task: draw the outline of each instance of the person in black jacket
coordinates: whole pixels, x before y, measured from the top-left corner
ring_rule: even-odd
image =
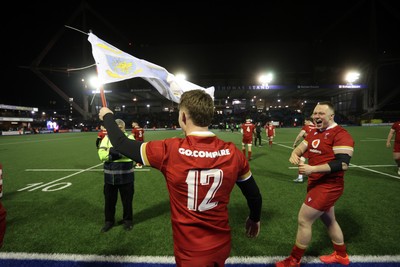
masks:
[[[261,144],[262,140],[261,135],[262,129],[263,129],[260,122],[259,121],[256,125],[255,132],[254,144],[256,147],[257,143],[258,140],[259,146],[259,147],[263,146]]]

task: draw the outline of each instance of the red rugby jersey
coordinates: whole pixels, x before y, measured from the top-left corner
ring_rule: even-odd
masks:
[[[246,122],[242,124],[241,127],[243,133],[242,138],[242,142],[246,144],[249,143],[251,144],[253,139],[253,134],[255,127],[256,126],[252,123],[250,122]]]
[[[137,141],[144,141],[144,129],[140,127],[135,127],[132,129],[132,133]]]
[[[266,125],[265,127],[267,135],[267,136],[271,137],[269,136],[274,136],[274,132],[275,126],[271,124],[272,125]]]
[[[337,149],[345,149],[351,151],[354,149],[354,141],[351,135],[342,127],[336,124],[335,124],[322,131],[314,128],[307,136],[303,142],[306,142],[308,146],[308,164],[314,166],[323,164],[335,159],[334,151]],[[323,182],[343,184],[343,179],[335,179],[338,178],[343,178],[344,174],[344,170],[339,172],[329,173],[313,173],[308,176],[308,184]],[[328,179],[330,178],[336,178],[334,179]]]
[[[306,137],[308,134],[309,133],[314,129],[315,129],[315,125],[311,124],[313,125],[304,125],[301,130],[304,130],[305,132],[303,136],[303,138],[307,138]]]
[[[98,133],[98,138],[100,138],[102,140],[107,134],[107,130],[100,130]]]
[[[230,198],[230,194],[237,180],[244,180],[251,176],[249,165],[243,154],[233,143],[224,141],[218,138],[211,132],[194,132],[184,138],[175,138],[153,141],[143,144],[141,148],[141,154],[144,163],[160,170],[164,175],[169,193],[172,225],[174,236],[174,245],[184,250],[199,251],[213,249],[230,242],[230,227],[228,221],[228,211],[227,206]]]
[[[395,138],[394,142],[399,143],[400,143],[400,121],[398,121],[394,123],[393,124],[391,128],[392,129],[395,131]]]

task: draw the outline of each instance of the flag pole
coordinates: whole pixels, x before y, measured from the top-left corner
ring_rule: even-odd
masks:
[[[100,93],[102,104],[103,107],[107,107],[107,104],[104,91],[103,86],[101,86],[100,89]]]
[[[107,105],[104,89],[103,85],[104,84],[100,85],[99,89],[101,98],[102,104],[103,107],[107,107]]]
[[[107,107],[107,104],[104,90],[104,86],[102,83],[99,88],[101,100],[102,101],[102,105],[103,107]],[[98,75],[98,68],[96,67],[97,77]]]

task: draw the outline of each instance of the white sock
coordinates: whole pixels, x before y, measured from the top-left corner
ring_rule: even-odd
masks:
[[[303,179],[303,175],[299,174],[298,179]]]

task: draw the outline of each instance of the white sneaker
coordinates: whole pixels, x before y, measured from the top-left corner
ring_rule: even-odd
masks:
[[[142,168],[142,165],[136,165],[135,168],[140,169]]]
[[[297,178],[293,180],[295,183],[303,183],[303,178]]]

